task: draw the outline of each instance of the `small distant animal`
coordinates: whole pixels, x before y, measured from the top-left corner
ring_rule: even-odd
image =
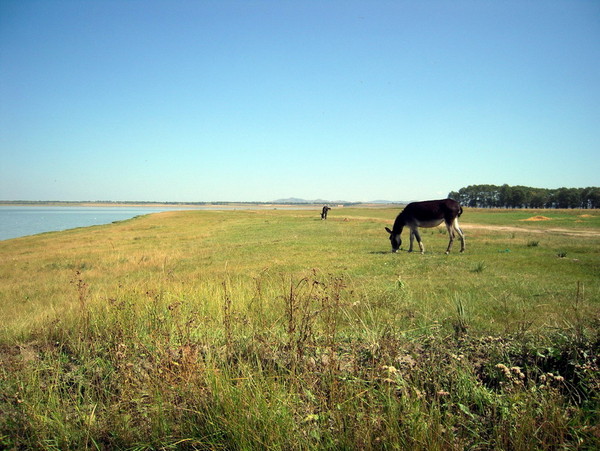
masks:
[[[444,199],[410,203],[404,209],[396,218],[392,230],[386,227],[392,247],[392,252],[396,252],[400,249],[402,241],[401,234],[405,226],[410,229],[410,243],[409,252],[413,252],[413,243],[415,236],[422,254],[425,250],[418,230],[419,226],[427,228],[436,227],[444,222],[448,231],[449,237],[449,243],[446,251],[446,255],[450,253],[456,233],[458,234],[461,242],[461,247],[460,252],[465,251],[465,242],[464,235],[458,223],[458,218],[462,214],[463,210],[459,203],[452,199]]]
[[[331,208],[327,206],[323,206],[321,214],[321,218],[322,220],[326,220],[327,218],[328,211],[332,209]]]

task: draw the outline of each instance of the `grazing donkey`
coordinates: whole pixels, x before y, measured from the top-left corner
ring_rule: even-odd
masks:
[[[321,218],[322,220],[326,220],[327,218],[328,211],[332,209],[331,208],[327,206],[323,206],[323,208],[321,214]]]
[[[444,221],[449,234],[449,243],[445,254],[449,254],[453,244],[455,232],[459,235],[461,242],[461,252],[465,251],[465,244],[464,235],[458,224],[458,218],[462,213],[462,208],[456,200],[448,199],[437,200],[409,203],[397,217],[394,223],[392,231],[386,227],[386,231],[390,234],[390,239],[392,246],[392,252],[396,252],[400,249],[401,243],[401,234],[404,227],[406,226],[410,228],[410,243],[409,252],[413,251],[413,243],[415,236],[419,245],[421,253],[424,253],[424,247],[418,230],[419,226],[427,228],[436,227]]]

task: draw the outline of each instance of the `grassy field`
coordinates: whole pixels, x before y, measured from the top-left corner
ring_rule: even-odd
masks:
[[[444,254],[448,239],[444,228],[421,230],[427,253],[392,253],[384,227],[392,224],[398,210],[383,208],[334,208],[322,222],[317,211],[270,210],[164,212],[108,225],[45,234],[0,242],[0,448],[17,449],[503,449],[598,449],[600,445],[600,276],[600,211],[466,210],[460,220],[466,236],[466,253]]]

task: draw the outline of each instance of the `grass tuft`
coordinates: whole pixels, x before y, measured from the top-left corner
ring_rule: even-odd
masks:
[[[486,263],[482,261],[476,263],[473,266],[471,270],[472,273],[482,273],[486,268]]]

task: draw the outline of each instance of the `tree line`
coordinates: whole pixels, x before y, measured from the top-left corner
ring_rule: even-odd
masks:
[[[554,208],[577,209],[587,209],[600,208],[600,188],[596,187],[578,188],[566,188],[550,189],[521,186],[510,186],[505,184],[501,186],[493,185],[471,185],[449,193],[449,197],[455,199],[465,206],[483,208]]]

